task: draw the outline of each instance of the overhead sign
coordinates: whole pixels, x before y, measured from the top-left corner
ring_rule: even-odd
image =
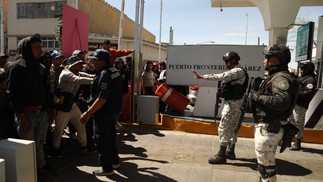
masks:
[[[167,66],[167,79],[166,83],[170,85],[183,85],[212,86],[216,86],[217,82],[207,80],[195,79],[195,75],[191,72],[194,70],[201,74],[220,73],[226,71],[227,69],[222,58],[224,54],[230,51],[236,51],[240,56],[241,60],[239,61],[240,65],[244,67],[247,71],[250,77],[264,77],[264,68],[263,64],[264,56],[262,53],[265,46],[236,45],[176,45],[168,47]]]
[[[296,52],[295,61],[298,61],[311,60],[312,56],[313,42],[314,26],[314,22],[308,22],[308,23],[297,29],[297,37]]]

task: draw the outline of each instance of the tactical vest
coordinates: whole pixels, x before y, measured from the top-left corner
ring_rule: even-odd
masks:
[[[248,84],[249,77],[245,69],[242,68],[245,73],[245,80],[243,84],[240,84],[232,85],[232,82],[238,80],[238,79],[222,84],[220,90],[220,97],[225,99],[226,100],[238,100],[242,98],[246,91]]]
[[[274,110],[269,107],[263,106],[257,104],[255,110],[254,117],[260,119],[275,119],[282,120],[286,121],[289,116],[291,115],[293,110],[296,103],[297,97],[298,96],[299,84],[298,80],[293,77],[289,72],[279,72],[277,73],[272,75],[265,80],[261,85],[258,92],[261,95],[266,95],[271,96],[272,94],[272,89],[271,91],[272,85],[272,80],[276,77],[280,76],[285,78],[289,81],[290,87],[288,91],[288,96],[292,97],[291,99],[291,103],[290,105],[286,105],[287,110]]]

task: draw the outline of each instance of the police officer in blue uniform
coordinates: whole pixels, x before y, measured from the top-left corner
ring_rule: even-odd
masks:
[[[88,110],[83,113],[80,119],[81,123],[86,123],[92,115],[96,126],[96,141],[99,154],[101,168],[94,171],[93,170],[93,174],[99,176],[106,176],[114,174],[114,170],[120,167],[118,152],[117,151],[115,137],[116,139],[116,129],[115,127],[117,115],[120,113],[122,105],[122,79],[119,71],[109,63],[110,54],[107,50],[97,49],[93,56],[89,57],[92,61],[94,68],[98,72],[95,77],[91,86],[90,95],[88,102],[90,106],[89,106]]]

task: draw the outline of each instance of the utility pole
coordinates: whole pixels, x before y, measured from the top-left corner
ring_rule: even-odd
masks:
[[[245,45],[247,45],[247,41],[248,27],[248,13],[245,13],[246,17],[247,17],[246,28],[245,42]]]
[[[117,49],[120,50],[122,49],[122,44],[121,46],[122,42],[123,26],[123,18],[124,14],[125,0],[122,0],[121,7],[120,17],[119,28],[118,41],[118,45]]]
[[[1,6],[0,10],[1,8],[0,12],[1,10],[0,14],[1,18],[0,16],[0,35],[1,33],[0,38],[1,39],[0,42],[1,40],[0,44],[1,50],[0,48],[1,52],[1,53],[5,53],[4,50],[4,0],[1,0],[1,4],[0,6]]]
[[[158,54],[159,52],[158,57],[158,61],[161,62],[161,36],[162,32],[161,34],[162,30],[162,3],[163,5],[162,0],[160,0],[160,23],[159,38],[159,49]]]

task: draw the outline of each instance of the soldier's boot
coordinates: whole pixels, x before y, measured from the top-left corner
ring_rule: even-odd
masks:
[[[294,143],[290,148],[290,150],[297,151],[301,150],[301,139],[299,139],[297,138]]]
[[[259,179],[260,182],[275,182],[277,181],[275,169],[275,166],[265,166],[258,164],[258,170],[260,174]]]
[[[235,150],[235,144],[231,144],[233,145],[228,145],[228,146],[226,150],[226,154],[225,154],[227,159],[235,160],[236,158],[234,150]]]
[[[217,154],[209,159],[208,162],[211,164],[225,164],[226,162],[226,156],[225,154],[227,146],[220,146],[220,148]]]

